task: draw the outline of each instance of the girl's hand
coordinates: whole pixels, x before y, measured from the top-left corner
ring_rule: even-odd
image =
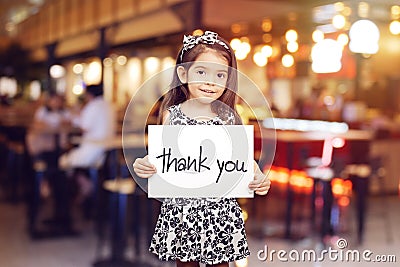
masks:
[[[143,157],[145,158],[137,158],[133,164],[133,168],[136,174],[141,178],[148,178],[150,177],[157,172],[155,166],[149,162],[148,157],[148,156]]]
[[[266,195],[268,192],[270,188],[271,182],[269,178],[263,173],[262,173],[257,164],[258,163],[254,163],[254,180],[249,183],[249,187],[250,189],[255,191],[256,194],[261,195]]]

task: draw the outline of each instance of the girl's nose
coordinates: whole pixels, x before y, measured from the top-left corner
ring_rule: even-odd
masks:
[[[210,86],[214,86],[215,84],[216,83],[210,80],[206,80],[205,83],[206,85]]]

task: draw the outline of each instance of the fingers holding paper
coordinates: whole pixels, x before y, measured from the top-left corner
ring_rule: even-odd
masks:
[[[256,163],[255,162],[254,171],[254,180],[249,183],[249,187],[250,189],[255,191],[256,194],[261,195],[266,195],[268,192],[270,188],[271,184],[271,182],[267,175],[266,175],[263,173],[261,171]]]
[[[148,156],[143,157],[145,158],[137,158],[133,164],[133,168],[136,174],[141,178],[149,178],[156,173],[157,170],[156,169],[154,165],[149,162],[148,157]]]

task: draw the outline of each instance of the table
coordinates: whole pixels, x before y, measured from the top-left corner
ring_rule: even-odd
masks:
[[[115,135],[114,137],[104,140],[83,140],[82,137],[74,137],[71,139],[71,143],[77,145],[83,142],[90,144],[96,145],[102,147],[107,151],[109,159],[109,169],[112,177],[118,177],[118,171],[115,166],[118,166],[119,159],[118,158],[118,152],[122,149],[134,149],[138,151],[144,150],[147,143],[147,136],[140,134],[126,134],[124,135]],[[142,152],[138,154],[143,154]]]
[[[293,167],[293,163],[294,151],[293,147],[295,142],[320,141],[324,141],[331,138],[338,137],[348,140],[359,141],[368,141],[372,139],[374,135],[373,131],[361,130],[348,130],[347,132],[341,133],[319,132],[316,131],[312,132],[288,131],[276,131],[276,140],[288,143],[287,144],[287,166],[290,171]],[[292,217],[293,203],[294,193],[289,183],[288,182],[287,190],[285,224],[285,230],[284,237],[291,240],[293,237],[291,229]],[[365,205],[359,205],[358,218],[359,228],[363,229],[363,220],[365,212]],[[263,128],[261,128],[262,134],[264,141],[270,141],[271,136],[275,136],[273,133],[274,130]],[[358,198],[359,203],[365,202],[365,186],[360,186],[362,189]],[[361,182],[356,179],[357,184]]]

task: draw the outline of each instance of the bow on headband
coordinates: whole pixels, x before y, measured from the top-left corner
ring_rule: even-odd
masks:
[[[222,46],[227,50],[229,51],[229,47],[223,42],[218,39],[218,34],[214,32],[210,31],[205,31],[205,33],[204,34],[200,36],[184,35],[182,52],[181,55],[181,60],[182,60],[184,52],[191,50],[193,47],[200,43],[207,44],[214,44],[216,43]]]

